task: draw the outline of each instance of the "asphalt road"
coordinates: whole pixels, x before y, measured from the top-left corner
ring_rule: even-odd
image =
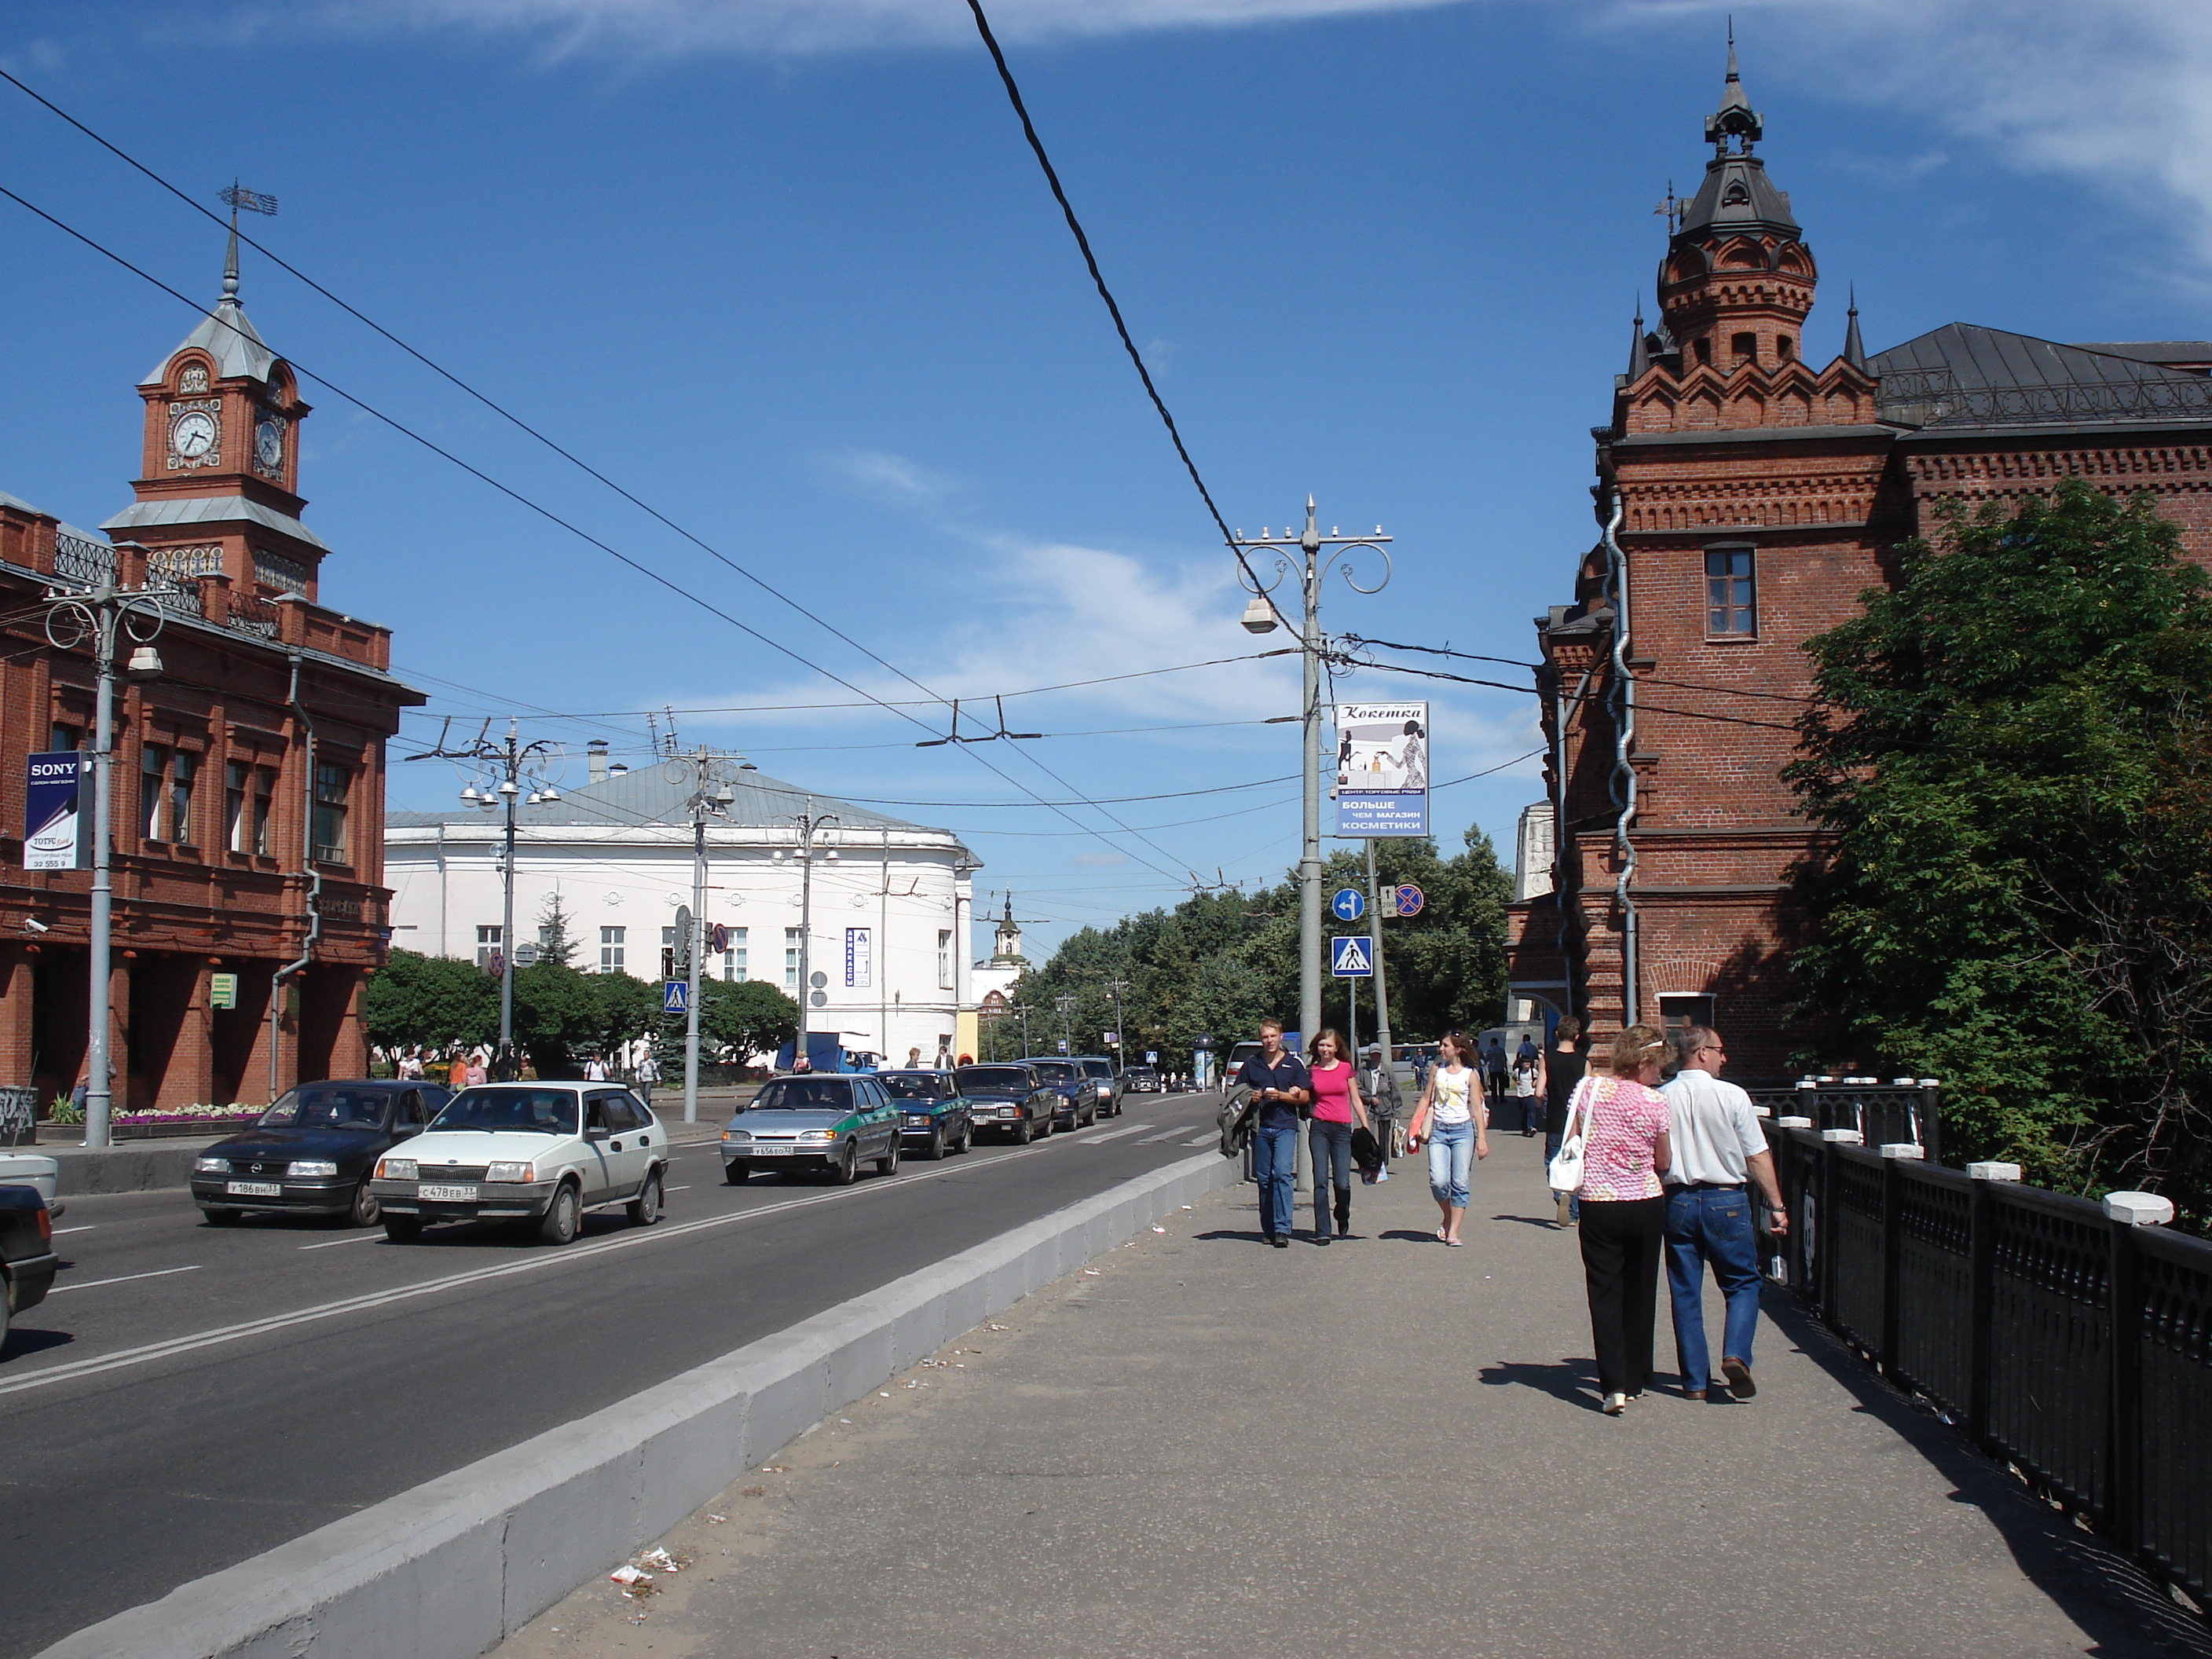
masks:
[[[998,1143],[841,1188],[769,1176],[727,1188],[712,1142],[673,1151],[665,1219],[635,1229],[619,1212],[588,1217],[583,1237],[558,1250],[488,1224],[434,1229],[412,1247],[310,1218],[269,1218],[213,1230],[181,1191],[73,1199],[56,1232],[66,1267],[47,1302],[19,1318],[0,1367],[7,1449],[0,1456],[0,1659],[31,1654],[77,1629],[640,1390],[823,1310],[1210,1144],[1215,1097],[1130,1097],[1123,1116],[1020,1149]]]

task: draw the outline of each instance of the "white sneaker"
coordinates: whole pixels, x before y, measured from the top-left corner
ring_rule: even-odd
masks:
[[[1616,1392],[1605,1396],[1602,1409],[1606,1415],[1622,1415],[1628,1400],[1625,1394]]]

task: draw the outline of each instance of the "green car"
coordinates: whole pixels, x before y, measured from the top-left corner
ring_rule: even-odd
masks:
[[[962,1094],[951,1072],[919,1069],[903,1069],[877,1073],[877,1079],[891,1097],[901,1115],[901,1135],[908,1148],[930,1159],[941,1159],[950,1152],[967,1152],[973,1143],[973,1106]]]
[[[871,1074],[792,1075],[770,1080],[724,1130],[720,1144],[726,1182],[739,1185],[757,1169],[826,1173],[837,1185],[853,1182],[863,1159],[872,1159],[878,1174],[896,1173],[901,1158],[900,1113],[881,1085]]]

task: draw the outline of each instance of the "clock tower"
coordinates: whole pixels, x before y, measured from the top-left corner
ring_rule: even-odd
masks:
[[[145,408],[141,476],[133,483],[135,502],[100,526],[117,538],[138,542],[149,550],[149,575],[228,578],[233,596],[269,601],[288,593],[315,600],[319,562],[328,547],[299,520],[305,501],[296,493],[299,423],[308,413],[289,368],[266,346],[240,305],[238,242],[234,228],[228,242],[222,296],[210,313],[138,386]]]

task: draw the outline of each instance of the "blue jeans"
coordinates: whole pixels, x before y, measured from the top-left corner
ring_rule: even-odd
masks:
[[[1456,1124],[1437,1124],[1431,1121],[1427,1147],[1429,1179],[1433,1196],[1440,1203],[1464,1210],[1469,1200],[1469,1179],[1475,1133],[1471,1121]]]
[[[1258,1187],[1261,1231],[1269,1238],[1289,1236],[1292,1229],[1297,1136],[1298,1126],[1295,1119],[1285,1125],[1256,1127],[1251,1137],[1255,1176]]]
[[[1351,1152],[1352,1123],[1314,1120],[1309,1121],[1308,1130],[1312,1172],[1316,1237],[1325,1239],[1331,1237],[1331,1200],[1333,1196],[1338,1231],[1348,1233],[1351,1200]]]
[[[1545,1141],[1544,1158],[1547,1170],[1551,1163],[1557,1156],[1564,1139],[1564,1132],[1553,1133],[1547,1131]],[[1580,1217],[1580,1200],[1578,1192],[1568,1195],[1571,1218],[1578,1223]],[[1554,1190],[1555,1200],[1559,1194]]]
[[[1667,1189],[1665,1250],[1679,1366],[1686,1389],[1723,1386],[1712,1376],[1702,1307],[1703,1267],[1708,1261],[1725,1300],[1723,1355],[1750,1364],[1759,1308],[1760,1282],[1749,1194],[1745,1189],[1719,1188],[1692,1189],[1678,1186]]]

